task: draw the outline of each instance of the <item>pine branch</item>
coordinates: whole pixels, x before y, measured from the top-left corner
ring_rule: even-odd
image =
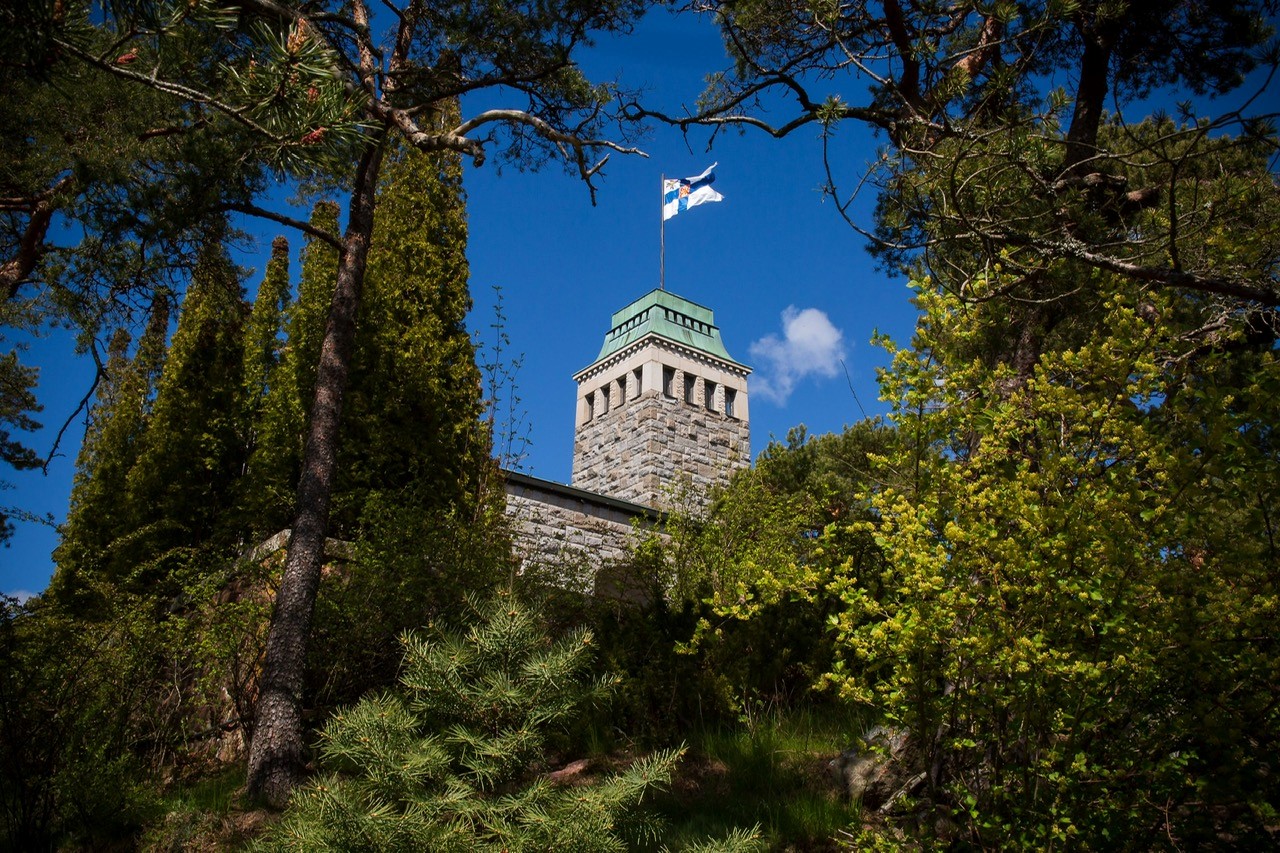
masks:
[[[248,202],[228,202],[220,206],[223,210],[242,213],[265,219],[294,228],[327,243],[340,252],[344,251],[345,244],[339,236],[310,223],[277,213]]]

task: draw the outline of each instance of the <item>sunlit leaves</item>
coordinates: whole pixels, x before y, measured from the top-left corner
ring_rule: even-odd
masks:
[[[941,769],[934,801],[951,807],[973,839],[1039,846],[1138,838],[1154,824],[1179,838],[1200,838],[1218,820],[1245,834],[1260,831],[1251,811],[1227,805],[1242,796],[1264,811],[1276,792],[1260,781],[1268,771],[1247,757],[1268,742],[1275,722],[1273,675],[1280,663],[1260,627],[1274,619],[1274,537],[1266,531],[1276,503],[1276,453],[1267,436],[1280,413],[1265,389],[1280,379],[1272,353],[1203,356],[1196,375],[1183,374],[1166,356],[1178,348],[1178,327],[1154,323],[1152,307],[1125,296],[1121,283],[1100,280],[1107,293],[1095,315],[1098,332],[1075,347],[1044,353],[1028,378],[961,356],[981,349],[983,327],[963,300],[925,288],[919,298],[924,314],[915,348],[897,351],[883,382],[900,432],[913,432],[943,452],[927,459],[931,484],[912,493],[893,488],[871,496],[876,518],[858,524],[882,548],[884,563],[872,578],[856,569],[834,585],[847,607],[833,618],[843,658],[831,676],[844,695],[931,739],[927,759]],[[1203,795],[1223,804],[1211,818],[1188,804]],[[1228,708],[1210,696],[1226,688],[1233,694]],[[1169,301],[1156,300],[1156,312],[1171,311]],[[1202,705],[1219,708],[1207,724]]]

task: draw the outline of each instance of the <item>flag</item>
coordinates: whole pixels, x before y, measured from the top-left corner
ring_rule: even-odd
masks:
[[[667,179],[663,181],[663,221],[667,220],[690,208],[706,202],[720,202],[723,198],[712,186],[715,179],[714,170],[719,163],[714,164],[696,177],[681,179]]]

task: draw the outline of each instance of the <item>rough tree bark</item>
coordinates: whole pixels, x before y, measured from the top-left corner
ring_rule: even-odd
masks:
[[[10,200],[0,199],[0,209],[26,210],[29,214],[29,220],[18,243],[14,256],[0,265],[0,290],[7,299],[13,299],[22,285],[27,279],[46,252],[44,240],[56,209],[54,197],[71,186],[74,179],[67,176],[45,192],[34,198]]]
[[[370,141],[358,166],[329,317],[322,345],[297,497],[297,507],[290,544],[267,641],[248,770],[248,796],[282,809],[305,772],[305,749],[301,717],[303,679],[310,626],[321,575],[336,464],[340,414],[347,382],[369,246],[373,228],[377,186],[386,135],[384,130]]]
[[[1099,128],[1109,89],[1109,76],[1113,36],[1108,33],[1097,32],[1097,28],[1078,23],[1077,27],[1083,46],[1079,67],[1079,77],[1071,122],[1066,138],[1066,150],[1064,160],[1064,171],[1074,171],[1095,155]]]

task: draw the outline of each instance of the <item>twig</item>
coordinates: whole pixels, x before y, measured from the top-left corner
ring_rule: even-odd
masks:
[[[42,473],[48,476],[48,469],[53,460],[59,456],[58,451],[62,439],[73,420],[83,411],[87,410],[89,402],[95,393],[101,379],[105,372],[94,350],[95,361],[98,361],[98,368],[88,390],[76,408],[68,417],[58,431],[48,455],[41,464]]]

